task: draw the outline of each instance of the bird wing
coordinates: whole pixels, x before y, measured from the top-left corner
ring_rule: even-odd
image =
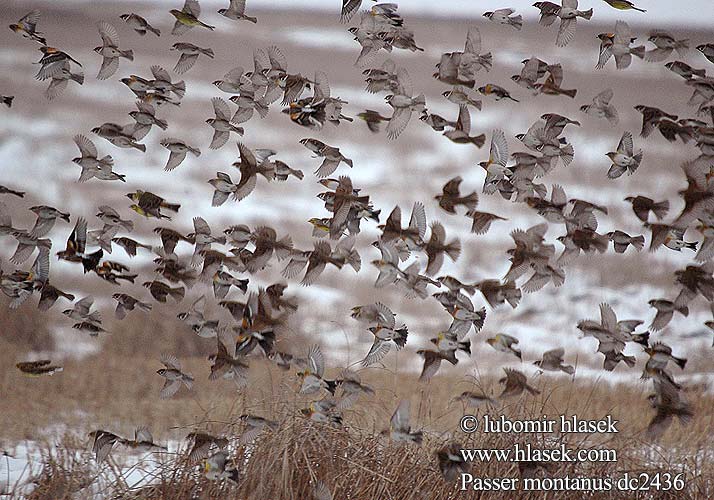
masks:
[[[103,57],[102,64],[96,79],[101,80],[105,80],[113,75],[117,70],[119,66],[119,57]]]
[[[218,97],[213,97],[211,100],[216,118],[221,120],[230,121],[231,113],[230,109],[228,105],[222,98]]]
[[[311,373],[321,377],[324,373],[325,364],[324,357],[320,349],[319,345],[316,344],[311,346],[308,352],[308,356],[309,368]]]
[[[473,26],[468,29],[467,36],[465,46],[465,52],[471,53],[477,55],[481,52],[481,37],[480,32],[478,28]]]
[[[104,46],[105,47],[109,46],[118,47],[119,43],[119,37],[116,28],[112,25],[105,21],[101,21],[98,25],[98,29]]]
[[[628,156],[633,156],[633,148],[634,150],[632,134],[628,131],[625,131],[623,134],[617,147],[617,152],[625,154]]]
[[[198,54],[190,54],[182,53],[177,63],[174,68],[174,71],[179,74],[185,73],[193,67],[198,58]],[[178,23],[180,27],[185,25]]]

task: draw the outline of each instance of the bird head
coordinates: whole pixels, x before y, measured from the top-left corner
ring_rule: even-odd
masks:
[[[483,12],[482,16],[490,19],[493,15],[493,12],[489,11],[484,13]]]
[[[132,16],[129,14],[123,14],[119,16],[122,20],[126,21]]]
[[[94,48],[93,51],[97,53],[101,53],[101,52],[103,48],[102,46],[98,46]]]
[[[587,112],[590,106],[586,104],[587,105],[583,105],[579,108],[581,112]]]
[[[155,372],[161,376],[164,376],[166,374],[167,370],[166,368],[162,368],[158,370]]]

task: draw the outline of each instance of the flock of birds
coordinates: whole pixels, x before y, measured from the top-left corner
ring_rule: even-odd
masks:
[[[439,301],[451,323],[417,353],[425,360],[419,380],[427,383],[445,362],[456,366],[458,353],[471,354],[470,332],[482,330],[488,311],[473,298],[478,291],[490,308],[518,305],[522,294],[565,283],[565,267],[581,254],[606,253],[612,243],[616,253],[643,249],[646,238],[616,230],[600,234],[598,219],[607,216],[607,207],[568,197],[561,186],[547,187],[537,181],[559,165],[570,165],[575,152],[564,133],[568,127],[581,126],[578,121],[550,112],[517,137],[526,150],[510,153],[504,132],[492,131],[488,158],[478,164],[486,172],[482,193],[525,204],[546,220],[526,230],[512,230],[513,247],[506,252],[511,265],[505,276],[468,284],[451,275],[437,276],[446,258],[456,262],[462,249],[459,239],[448,239],[444,226],[435,219],[428,228],[424,204],[415,202],[406,227],[398,205],[380,225],[380,212],[347,175],[332,176],[342,164],[354,165],[339,149],[312,137],[299,141],[322,162],[315,171],[327,215],[310,219],[314,240],[313,249],[294,249],[291,237],[266,226],[233,225],[219,232],[200,217],[194,217],[194,231],[186,235],[168,223],[181,205],[139,188],[129,193],[126,207],[99,206],[96,216],[102,225],[90,231],[86,217],[77,216],[64,248],[55,256],[121,288],[140,283],[157,303],[182,302],[187,291],[212,287],[214,298],[235,320],[228,325],[204,314],[208,296],[203,294],[179,317],[196,335],[216,342],[209,378],[233,380],[239,389],[247,385],[251,357],[266,357],[284,369],[298,368],[299,393],[317,397],[300,413],[313,421],[340,426],[342,412],[376,391],[361,382],[358,372],[347,368],[334,379],[327,377],[325,360],[317,344],[303,357],[278,349],[298,302],[285,294],[285,282],[250,290],[251,277],[275,261],[284,262],[283,277],[311,286],[329,266],[360,271],[362,260],[355,246],[361,224],[376,224],[382,235],[372,245],[380,256],[370,261],[379,271],[374,288],[397,287],[409,298]],[[576,328],[598,340],[605,370],[614,370],[620,361],[633,368],[637,358],[623,354],[627,343],[641,344],[648,357],[643,375],[655,384],[649,400],[656,412],[646,432],[656,440],[676,418],[686,425],[694,414],[668,367],[672,364],[683,370],[687,360],[674,356],[672,347],[650,339],[650,333],[664,329],[677,313],[686,316],[691,302],[699,297],[714,305],[714,79],[682,60],[689,52],[689,42],[662,30],[649,33],[650,47],[632,45],[637,40],[626,23],[618,20],[613,33],[600,33],[598,69],[613,59],[618,70],[628,68],[633,56],[666,65],[693,91],[689,104],[696,108],[696,117],[679,117],[653,106],[634,106],[642,115],[642,138],[658,130],[667,142],[695,143],[702,153],[681,165],[687,181],[681,212],[665,222],[670,203],[637,195],[627,197],[635,215],[651,233],[649,250],[694,251],[694,262],[675,273],[679,295],[649,301],[657,313],[648,331],[639,331],[642,320],[621,320],[606,302],[600,305],[600,320],[580,320]],[[368,93],[383,93],[392,115],[369,109],[357,115],[376,134],[384,121],[388,138],[396,139],[407,127],[413,114],[455,143],[484,147],[486,135],[471,136],[471,111],[483,108],[479,95],[516,100],[500,84],[475,82],[494,65],[491,52],[484,53],[478,28],[469,28],[463,50],[443,54],[433,76],[450,87],[442,95],[460,108],[454,121],[429,112],[423,93],[416,96],[407,70],[389,59],[375,64],[379,51],[422,51],[394,3],[380,3],[359,14],[359,24],[348,30],[362,48],[355,64],[363,67]],[[222,148],[256,114],[263,118],[278,100],[293,123],[315,131],[353,119],[342,114],[346,101],[332,95],[326,73],[316,72],[313,79],[288,71],[286,58],[278,47],[255,50],[253,71],[237,67],[213,84],[237,106],[234,111],[222,97],[211,98],[214,116],[205,121],[215,131],[209,149]],[[73,328],[94,338],[106,332],[91,295],[80,299],[56,287],[50,280],[51,231],[57,223],[71,223],[71,214],[47,205],[31,206],[37,220],[31,229],[14,228],[6,203],[0,202],[0,235],[18,243],[9,263],[19,267],[36,255],[31,267],[0,273],[0,287],[12,310],[39,294],[38,309],[48,312],[58,300],[74,303],[62,313],[74,321]],[[160,66],[151,66],[151,77],[132,75],[121,79],[137,99],[130,124],[105,123],[90,130],[116,147],[147,151],[141,141],[155,126],[166,131],[168,123],[156,115],[164,105],[179,106],[187,87]],[[255,191],[259,177],[269,181],[304,180],[304,173],[275,158],[277,152],[238,144],[237,183],[224,171],[207,182],[214,188],[213,207],[242,200]],[[42,53],[36,78],[50,81],[45,97],[56,99],[71,82],[84,83],[78,60],[49,44],[37,27],[41,13],[33,10],[9,28],[39,45]],[[375,337],[360,365],[370,367],[406,345],[409,332],[387,305],[376,303],[353,307],[352,317]],[[478,210],[479,193],[461,193],[461,177],[454,177],[435,198],[445,214],[466,216],[474,234],[483,234],[506,218]],[[190,434],[190,461],[205,463],[208,477],[237,479],[237,470],[227,451],[231,440],[197,431]],[[512,80],[532,93],[575,98],[577,89],[563,89],[564,68],[530,57]],[[116,172],[111,154],[102,156],[87,135],[77,135],[79,181],[128,182],[126,175]],[[590,20],[594,10],[578,11],[577,0],[562,0],[562,5],[536,1],[544,28],[560,21],[555,44],[562,47],[574,39],[577,20]],[[466,392],[454,397],[468,407],[492,405],[499,399],[539,393],[521,370],[505,367],[504,390],[496,399],[483,392]],[[110,79],[118,70],[121,58],[133,60],[133,50],[121,48],[117,29],[104,20],[98,26],[101,44],[93,50],[103,58],[97,79]],[[101,429],[92,433],[97,461],[103,461],[116,444],[142,451],[161,451],[146,428],[140,428],[132,440]],[[609,179],[635,173],[644,157],[626,130],[610,157]],[[173,355],[164,354],[157,374],[165,379],[160,398],[170,398],[184,387],[190,391],[194,378]],[[215,29],[203,21],[197,0],[187,0],[182,8],[169,11],[175,20],[171,35],[182,36],[194,29]],[[132,258],[139,252],[154,252],[155,275],[143,281],[124,264],[107,258],[116,243]],[[387,433],[393,441],[422,442],[422,432],[411,430],[409,400],[403,400],[393,414]],[[590,118],[619,124],[612,89],[605,89],[580,110]],[[171,48],[181,54],[173,72],[188,72],[202,56],[214,58],[213,50],[178,41]],[[201,149],[178,138],[165,138],[160,144],[169,151],[165,171],[179,167],[189,153],[198,157]],[[126,291],[114,293],[116,319],[152,309],[155,304]],[[440,469],[449,481],[467,468],[454,443],[437,452]],[[140,242],[128,236],[135,226],[125,209],[156,221],[157,242]],[[279,424],[256,415],[242,415],[246,428],[238,443],[246,444]],[[541,370],[574,374],[574,367],[564,364],[564,348],[548,350],[534,363]],[[506,30],[522,28],[522,18],[509,8],[483,14]],[[48,360],[18,362],[17,368],[29,375],[51,375],[63,369]],[[487,341],[495,350],[521,358],[517,338],[500,332]],[[138,35],[162,36],[160,30],[134,13],[120,16]],[[233,0],[218,14],[237,21],[258,22],[246,14],[245,0]],[[544,238],[549,226],[563,227],[562,252]],[[361,0],[343,0],[342,21],[347,23],[360,8]],[[0,186],[1,197],[21,203],[24,193],[14,187]],[[696,47],[709,63],[714,63],[714,43]],[[637,8],[625,0],[604,0],[617,9]],[[692,225],[702,235],[702,242],[684,240]],[[188,260],[174,252],[179,245],[194,247]],[[417,260],[407,263],[416,254],[426,255],[426,268]],[[13,96],[2,96],[2,102],[11,107]],[[320,486],[321,498],[330,498],[328,489]]]

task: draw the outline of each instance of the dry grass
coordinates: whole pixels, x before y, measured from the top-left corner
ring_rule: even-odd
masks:
[[[313,483],[318,479],[332,488],[336,498],[381,499],[514,498],[513,494],[483,494],[458,492],[440,476],[434,452],[448,442],[460,442],[464,447],[508,449],[516,442],[552,448],[565,441],[572,449],[605,448],[618,450],[617,463],[563,464],[553,476],[615,477],[623,472],[686,472],[687,491],[674,496],[631,496],[609,493],[586,498],[710,498],[714,472],[710,431],[714,423],[714,397],[695,387],[688,394],[698,417],[686,428],[675,423],[658,445],[646,442],[642,433],[653,413],[646,403],[646,385],[618,385],[561,377],[542,376],[532,379],[542,395],[517,398],[489,411],[494,418],[502,414],[511,419],[557,418],[560,414],[596,419],[609,415],[620,421],[617,435],[563,435],[461,434],[456,426],[465,409],[449,400],[461,391],[480,388],[495,394],[500,390],[494,376],[437,376],[429,385],[418,384],[413,375],[378,368],[363,372],[363,380],[378,390],[375,398],[362,398],[356,407],[345,412],[343,427],[338,428],[306,421],[298,413],[311,399],[296,395],[296,377],[256,358],[249,388],[239,394],[229,382],[208,383],[204,358],[185,358],[186,369],[194,373],[198,382],[190,394],[182,390],[175,399],[159,402],[160,377],[136,377],[138,371],[157,363],[154,359],[120,356],[107,349],[92,357],[65,364],[65,372],[49,378],[29,379],[10,371],[2,373],[2,386],[16,388],[4,395],[5,410],[0,415],[0,424],[7,439],[36,439],[37,429],[48,428],[47,441],[41,444],[43,470],[35,480],[37,485],[30,498],[59,500],[83,495],[81,488],[98,477],[103,478],[103,498],[141,499],[216,498],[255,499],[309,499]],[[282,422],[279,431],[262,435],[250,448],[231,446],[230,452],[240,473],[240,484],[208,482],[197,467],[188,466],[181,454],[149,455],[142,460],[152,485],[130,489],[115,465],[104,465],[100,473],[90,455],[89,444],[82,436],[93,428],[105,428],[129,437],[135,425],[149,424],[159,442],[179,440],[195,428],[236,437],[243,431],[238,416],[243,413],[262,415]],[[412,428],[425,430],[423,446],[397,445],[380,436],[400,398],[412,400]],[[514,463],[473,463],[474,475],[485,477],[518,477]],[[55,443],[58,422],[73,432]],[[13,345],[3,341],[2,362],[13,355]],[[529,499],[574,498],[532,493]]]

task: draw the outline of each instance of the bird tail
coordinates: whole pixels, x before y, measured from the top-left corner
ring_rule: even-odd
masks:
[[[521,30],[523,22],[521,14],[513,17],[509,18],[509,24],[518,30]]]
[[[644,58],[645,52],[645,46],[641,45],[631,49],[630,53],[635,56],[640,58],[640,59]]]
[[[134,59],[133,50],[129,49],[127,50],[121,51],[121,56],[131,61],[135,60]]]
[[[160,30],[151,26],[147,26],[147,30],[151,31],[153,33],[158,37],[160,36]]]
[[[658,220],[660,220],[665,217],[669,209],[669,202],[670,201],[666,200],[662,202],[656,203],[652,206],[652,210]]]
[[[561,365],[561,370],[566,373],[570,375],[572,375],[575,373],[575,369],[573,366],[569,365],[563,365],[562,367]]]
[[[631,6],[631,9],[634,10],[645,13],[647,11],[644,9],[642,9],[635,6]]]
[[[171,89],[179,98],[183,98],[186,89],[185,82],[181,80],[172,85],[172,89]]]
[[[462,203],[470,210],[474,210],[476,207],[478,203],[478,194],[475,192],[463,198]]]
[[[175,288],[170,288],[169,293],[177,302],[179,302],[184,299],[185,293],[185,289],[182,287],[177,287]]]
[[[685,242],[685,247],[694,251],[696,251],[698,242],[694,241],[695,242]]]
[[[480,135],[472,137],[469,138],[472,143],[479,148],[483,147],[484,143],[485,145],[486,138],[485,134],[480,134]]]
[[[406,325],[402,325],[401,327],[395,330],[396,335],[393,340],[399,348],[403,347],[406,343],[408,335],[408,329]]]
[[[672,356],[672,358],[677,365],[683,370],[687,362],[687,359],[685,358],[679,358]]]
[[[100,248],[99,250],[82,258],[82,263],[85,274],[86,273],[96,268],[104,254],[104,251]]]
[[[70,73],[70,78],[77,83],[81,85],[84,83],[84,75],[83,73],[79,73],[75,74],[74,73]]]
[[[561,93],[574,99],[577,93],[577,89],[568,89],[570,90],[561,89]]]
[[[288,235],[283,238],[277,241],[274,250],[278,260],[282,260],[289,257],[293,249],[293,243],[290,236]]]
[[[578,11],[577,14],[578,16],[583,18],[587,20],[590,20],[593,14],[593,9],[591,8],[586,11]]]
[[[122,279],[133,284],[135,279],[138,275],[134,274],[130,275],[121,275],[117,276],[117,279]]]
[[[462,250],[460,240],[456,239],[448,244],[445,249],[446,254],[451,258],[451,260],[455,262],[458,258]]]
[[[421,431],[415,431],[417,432],[410,433],[410,439],[416,444],[421,444],[423,440],[423,432]]]
[[[571,144],[567,144],[562,148],[560,150],[560,157],[564,165],[569,165],[572,161],[574,157],[574,149]]]
[[[641,236],[634,237],[631,239],[631,243],[635,248],[638,251],[642,250],[644,246],[645,240],[644,236],[640,235]]]
[[[484,67],[488,72],[492,67],[492,63],[493,59],[491,52],[487,52],[489,53],[484,54],[479,57],[479,61]]]
[[[8,97],[3,97],[3,104],[5,104],[9,109],[12,105],[12,103],[14,99],[14,96],[6,96]]]
[[[359,272],[361,265],[361,257],[356,249],[352,249],[346,259],[346,263],[350,265],[355,271],[355,272]]]
[[[633,334],[631,339],[635,342],[644,346],[648,346],[649,336],[650,336],[650,332],[643,332],[645,333],[637,334]]]
[[[156,123],[162,130],[166,130],[168,128],[168,124],[166,120],[158,119],[157,117],[156,122]]]
[[[688,316],[689,312],[689,310],[687,306],[685,305],[681,305],[679,306],[675,305],[675,310],[684,316]]]
[[[211,58],[214,58],[214,53],[212,49],[210,48],[206,48],[202,50],[203,54]],[[214,29],[212,26],[210,29]]]
[[[161,206],[163,206],[162,207],[177,213],[178,212],[180,208],[180,204],[163,203]]]
[[[138,302],[137,301],[136,306],[145,311],[151,311],[152,309],[152,305],[148,303],[142,302]]]
[[[699,77],[704,78],[706,77],[706,70],[700,69],[693,69],[692,72],[692,74]]]
[[[532,395],[536,395],[540,394],[540,390],[537,389],[531,386],[526,384],[525,387],[526,390]]]
[[[471,355],[471,340],[468,340],[464,341],[458,342],[458,350],[461,350],[466,353],[470,355]]]
[[[338,384],[337,381],[333,380],[323,380],[325,381],[327,390],[333,395],[334,395]]]
[[[132,143],[132,147],[133,147],[137,149],[142,152],[146,152],[146,147],[144,144],[134,143],[136,142]]]
[[[636,358],[633,356],[623,356],[622,360],[630,367],[634,367],[636,363]]]
[[[251,22],[255,24],[257,23],[257,19],[256,17],[244,16],[243,20],[244,18],[247,21]]]

